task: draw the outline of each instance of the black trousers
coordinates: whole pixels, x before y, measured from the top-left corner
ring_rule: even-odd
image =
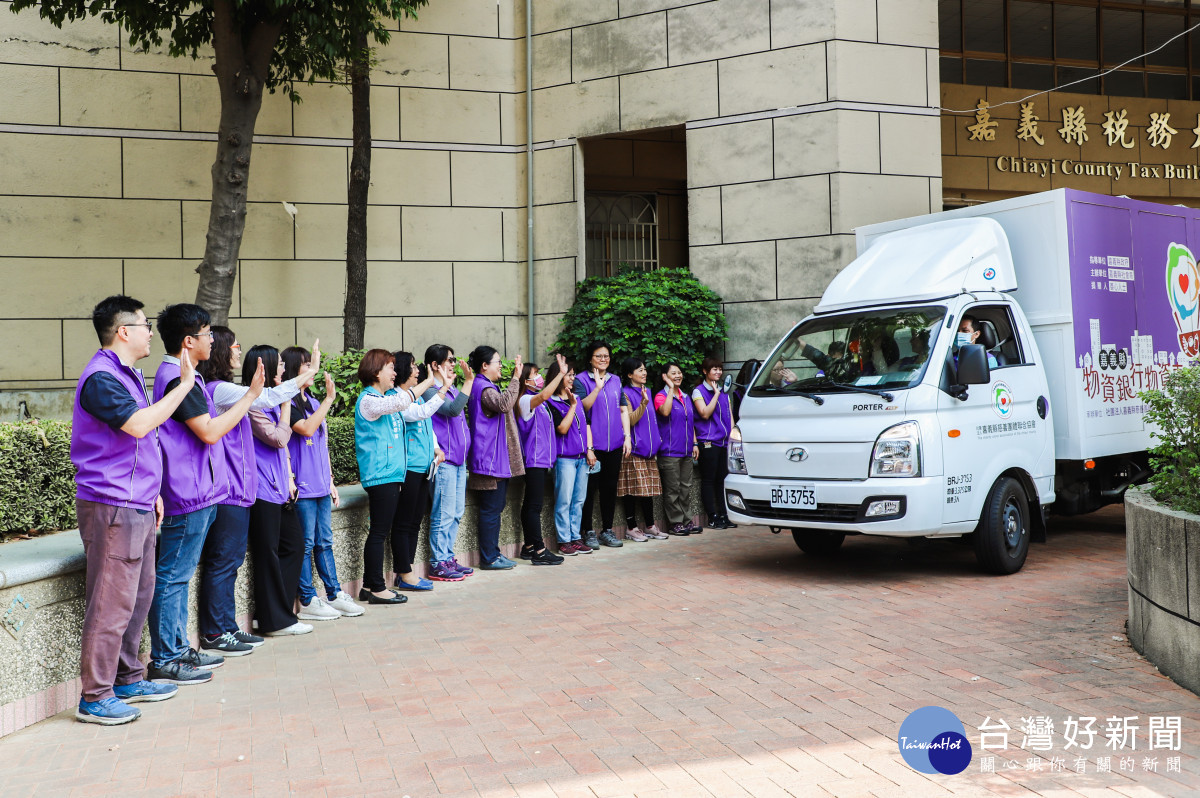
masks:
[[[636,509],[640,506],[645,524],[643,530],[654,524],[653,498],[646,496],[624,496],[623,500],[626,518],[627,528],[632,529],[638,526],[636,520]]]
[[[303,528],[295,511],[284,509],[282,505],[259,500],[250,508],[249,549],[253,558],[255,615],[260,633],[277,631],[298,622],[293,609],[304,560],[305,538]]]
[[[599,494],[602,529],[612,530],[615,512],[617,486],[623,457],[622,448],[610,451],[595,450],[595,455],[601,466],[600,472],[588,476],[586,497],[582,512],[580,536],[592,528],[595,496]]]
[[[380,592],[386,589],[386,584],[383,571],[384,545],[390,533],[394,538],[399,534],[398,529],[400,518],[398,511],[401,492],[401,482],[392,482],[364,488],[368,494],[370,519],[368,535],[364,543],[364,562],[363,585],[372,592]]]
[[[544,548],[545,542],[542,534],[541,519],[545,496],[545,490],[547,475],[551,469],[547,468],[525,467],[525,491],[521,511],[521,517],[524,545],[536,551]]]
[[[392,536],[393,565],[398,575],[411,572],[417,546],[421,521],[428,508],[428,481],[426,473],[421,471],[408,471],[399,496],[396,526]]]
[[[705,512],[709,519],[726,513],[724,493],[724,480],[728,473],[727,448],[713,445],[705,445],[702,441],[699,451],[699,467],[701,478],[701,499]]]

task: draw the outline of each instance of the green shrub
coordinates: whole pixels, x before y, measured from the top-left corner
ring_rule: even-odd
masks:
[[[1162,389],[1143,392],[1139,397],[1149,406],[1145,418],[1157,427],[1151,434],[1160,443],[1149,450],[1152,473],[1150,480],[1152,497],[1176,510],[1200,514],[1200,365],[1173,370],[1164,378]]]
[[[329,371],[334,377],[337,397],[328,415],[332,418],[353,418],[355,405],[363,387],[358,380],[357,371],[365,350],[347,350],[339,354],[322,354],[321,367],[323,371]],[[320,374],[310,390],[320,401],[325,398],[324,374]]]
[[[58,421],[36,420],[23,422],[0,424],[0,534],[26,534],[73,528],[76,524],[75,501],[75,469],[70,460],[70,424]]]
[[[339,485],[356,483],[360,480],[355,449],[354,420],[350,418],[329,418],[328,423],[328,443],[332,470],[335,484]]]
[[[623,357],[637,355],[653,365],[669,361],[678,362],[687,374],[698,374],[701,362],[706,355],[714,353],[727,337],[727,325],[720,306],[721,298],[686,270],[661,269],[653,272],[630,271],[606,278],[590,277],[578,286],[576,302],[563,318],[559,335],[552,351],[561,351],[570,358],[581,358],[585,346],[596,339],[608,342],[612,350],[614,372]]]

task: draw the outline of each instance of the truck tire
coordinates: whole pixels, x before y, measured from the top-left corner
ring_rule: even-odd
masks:
[[[1015,573],[1021,569],[1027,556],[1030,540],[1029,506],[1025,491],[1017,480],[1010,477],[1001,477],[993,486],[985,502],[982,515],[974,534],[974,543],[977,559],[981,567],[988,573],[1003,575]]]
[[[840,547],[846,535],[826,530],[792,529],[792,535],[797,545],[804,553],[815,556],[826,556],[834,554]]]

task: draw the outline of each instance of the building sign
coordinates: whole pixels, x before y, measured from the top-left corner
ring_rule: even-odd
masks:
[[[1032,192],[1064,187],[1158,199],[1178,196],[1193,202],[1200,198],[1200,102],[1110,98],[1062,93],[1026,101],[1027,91],[944,84],[942,105],[973,110],[945,114],[943,121],[943,187],[949,199],[969,198],[977,192]],[[981,200],[995,197],[979,194]]]

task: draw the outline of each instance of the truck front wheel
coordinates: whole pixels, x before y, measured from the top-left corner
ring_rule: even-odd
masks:
[[[1015,573],[1021,569],[1027,556],[1030,539],[1029,526],[1029,504],[1024,490],[1018,481],[1010,477],[1002,477],[993,486],[984,505],[983,512],[974,534],[974,542],[977,559],[981,567],[989,573],[1004,575]]]
[[[792,535],[798,547],[807,554],[817,556],[830,555],[836,552],[843,542],[846,535],[826,530],[792,529]]]

